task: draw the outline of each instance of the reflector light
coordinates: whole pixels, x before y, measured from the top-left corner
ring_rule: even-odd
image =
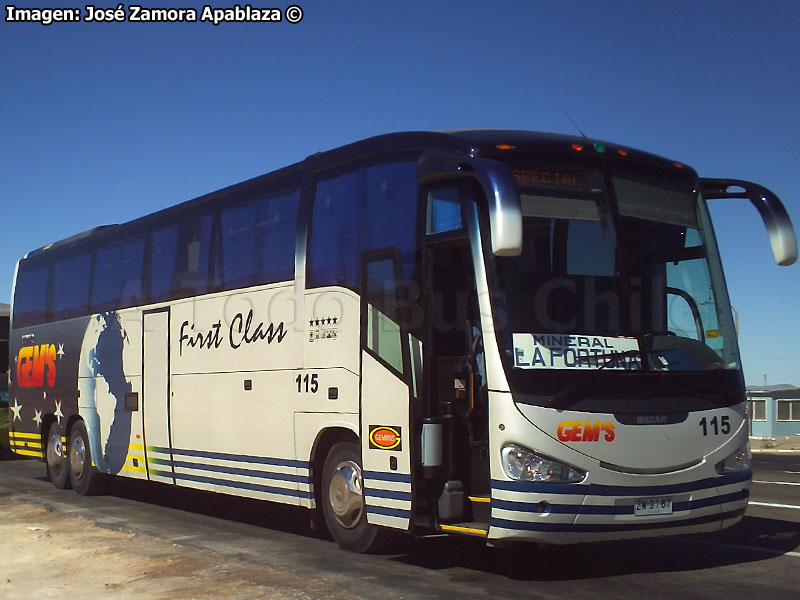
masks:
[[[510,150],[514,148],[514,146],[507,144],[498,144],[496,147],[497,149],[502,150]]]

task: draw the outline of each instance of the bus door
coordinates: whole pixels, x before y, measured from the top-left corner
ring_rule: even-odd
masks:
[[[368,522],[397,529],[408,530],[411,523],[412,496],[410,400],[412,393],[409,337],[406,326],[401,320],[398,302],[398,284],[400,280],[400,256],[396,250],[387,250],[362,254],[361,353],[361,434],[364,492]]]
[[[169,402],[170,385],[169,348],[169,330],[170,312],[168,308],[143,313],[143,385],[142,412],[144,436],[143,447],[148,476],[151,481],[174,483],[170,437]]]
[[[425,423],[437,427],[440,433],[441,465],[439,469],[423,469],[429,479],[429,499],[436,507],[441,528],[481,534],[488,528],[490,485],[488,450],[488,401],[480,313],[475,283],[472,253],[463,224],[460,205],[473,202],[470,187],[460,184],[433,188],[427,193],[428,207],[427,240],[424,259],[426,331],[424,337],[424,357]],[[428,442],[423,432],[423,446]],[[461,523],[457,528],[447,524]]]

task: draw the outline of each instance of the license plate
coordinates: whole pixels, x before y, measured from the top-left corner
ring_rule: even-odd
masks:
[[[662,497],[660,498],[656,498],[634,499],[634,515],[639,516],[645,515],[666,514],[672,514],[672,497]]]

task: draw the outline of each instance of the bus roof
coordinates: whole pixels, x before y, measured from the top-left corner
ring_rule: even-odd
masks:
[[[105,225],[66,238],[29,252],[24,258],[32,258],[51,249],[67,247],[87,237],[103,237],[116,234],[118,228],[131,228],[168,215],[190,204],[203,204],[240,191],[265,185],[278,186],[285,180],[287,186],[299,183],[307,163],[314,172],[331,169],[350,163],[390,154],[420,152],[426,150],[440,151],[474,157],[498,158],[539,154],[555,158],[573,156],[580,152],[608,154],[615,157],[624,156],[625,160],[665,167],[683,165],[659,156],[614,143],[571,135],[523,130],[491,129],[465,129],[459,130],[400,132],[371,137],[329,150],[311,155],[305,160],[172,206],[119,225]]]

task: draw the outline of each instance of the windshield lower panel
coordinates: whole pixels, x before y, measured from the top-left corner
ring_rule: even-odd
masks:
[[[498,339],[511,388],[521,394],[522,401],[543,405],[590,404],[598,406],[615,399],[627,405],[634,401],[653,405],[660,410],[689,410],[689,406],[727,405],[742,401],[743,393],[738,349],[729,303],[711,226],[702,198],[695,191],[696,179],[692,172],[652,168],[619,168],[600,163],[548,164],[521,161],[510,165],[521,193],[523,221],[523,251],[518,257],[494,257],[493,300]],[[585,377],[591,393],[579,382]]]

